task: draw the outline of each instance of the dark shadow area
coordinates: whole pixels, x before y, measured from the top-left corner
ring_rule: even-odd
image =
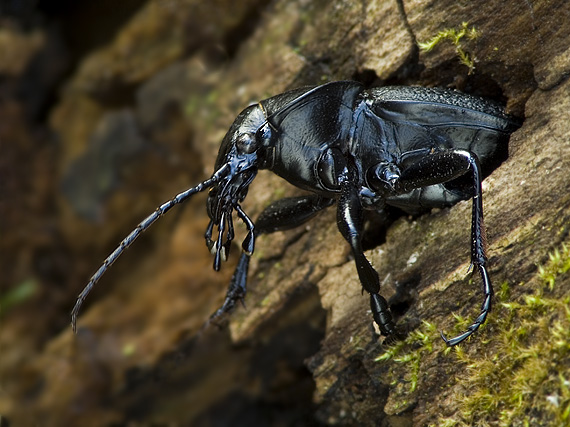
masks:
[[[277,323],[264,324],[256,342],[232,343],[228,329],[210,326],[194,337],[184,341],[177,350],[165,356],[150,370],[142,368],[129,371],[123,390],[110,398],[109,402],[122,402],[125,422],[140,421],[148,422],[152,416],[196,426],[306,425],[311,426],[320,425],[314,416],[316,409],[313,399],[315,384],[311,373],[304,361],[317,352],[324,335],[326,312],[321,308],[317,288],[307,284],[299,287],[283,309],[283,315]],[[170,400],[178,402],[176,408],[169,407]],[[193,384],[200,384],[201,389],[197,391]]]

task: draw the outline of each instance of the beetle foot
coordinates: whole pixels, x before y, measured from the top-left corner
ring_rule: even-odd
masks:
[[[219,329],[223,329],[228,325],[229,321],[229,313],[221,312],[221,309],[218,310],[212,314],[208,320],[204,323],[203,329],[207,329],[210,325],[214,325]]]
[[[222,306],[211,315],[210,320],[217,319],[215,318],[221,317],[225,314],[230,314],[235,308],[237,300],[245,307],[245,292],[240,288],[233,288],[228,291],[225,301]]]
[[[390,336],[398,333],[394,324],[392,316],[390,312],[388,304],[385,298],[378,294],[372,293],[370,295],[370,301],[372,314],[375,322],[379,327],[382,335],[386,336]]]
[[[213,324],[221,328],[226,326],[229,321],[230,314],[234,311],[237,301],[240,301],[245,308],[244,297],[238,297],[233,298],[227,297],[223,305],[217,310],[212,314],[206,324]]]
[[[448,347],[454,346],[461,343],[478,330],[481,325],[485,322],[488,312],[490,308],[490,303],[489,305],[477,318],[474,323],[469,326],[465,332],[455,337],[449,339],[445,337],[444,333],[441,331],[440,333],[441,337]],[[490,296],[488,300],[490,301]]]
[[[460,343],[469,337],[473,332],[471,331],[467,331],[462,334],[450,339],[449,339],[444,335],[443,331],[440,331],[440,336],[447,346],[451,347],[456,345]]]
[[[227,292],[223,305],[211,315],[208,323],[221,324],[227,323],[227,315],[233,312],[238,301],[245,307],[246,286],[247,273],[249,261],[249,257],[243,254],[239,262]]]
[[[485,323],[487,316],[491,309],[492,305],[493,290],[485,265],[474,263],[479,269],[483,280],[485,297],[484,301],[481,307],[481,312],[472,324],[467,329],[465,332],[451,339],[447,339],[441,331],[441,337],[448,346],[454,346],[465,340],[480,328],[480,326]]]
[[[395,328],[393,333],[389,334],[384,340],[382,343],[383,345],[390,346],[400,341],[402,341],[407,337],[408,333],[407,331],[403,331],[399,328]]]

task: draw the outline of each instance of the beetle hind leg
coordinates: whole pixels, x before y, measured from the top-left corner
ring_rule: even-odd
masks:
[[[396,187],[400,193],[408,192],[421,187],[448,182],[470,173],[472,177],[472,201],[471,252],[471,262],[480,272],[483,284],[484,299],[480,313],[474,322],[469,326],[465,332],[448,340],[442,333],[442,337],[447,345],[453,346],[462,342],[477,330],[485,321],[487,316],[491,309],[493,292],[492,285],[486,267],[487,260],[486,253],[486,239],[483,218],[482,189],[481,185],[482,177],[479,162],[476,155],[468,151],[451,149],[433,152],[428,155],[420,157],[415,161],[410,163],[406,168],[402,168],[402,173]]]

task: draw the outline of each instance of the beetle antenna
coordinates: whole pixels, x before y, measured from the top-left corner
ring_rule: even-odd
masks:
[[[180,193],[170,200],[162,204],[151,214],[138,224],[136,228],[127,236],[121,242],[117,248],[107,257],[103,263],[90,279],[88,283],[79,295],[71,312],[71,323],[73,331],[76,332],[77,316],[82,305],[87,296],[95,285],[107,270],[132,243],[147,229],[174,206],[182,203],[186,201],[193,195],[209,188],[216,183],[227,174],[229,168],[229,164],[225,164],[213,174],[212,177],[191,188]]]

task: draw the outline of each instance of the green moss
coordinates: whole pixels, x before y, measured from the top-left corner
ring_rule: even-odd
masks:
[[[554,252],[549,254],[549,262],[544,266],[539,266],[538,268],[539,276],[547,283],[550,290],[553,290],[555,280],[558,275],[567,273],[570,269],[570,249],[563,243],[561,250],[556,249]]]
[[[485,334],[477,335],[481,342],[477,349],[459,346],[453,348],[457,361],[465,365],[465,375],[456,380],[461,384],[461,395],[453,397],[459,405],[458,411],[454,417],[440,419],[437,424],[450,426],[493,425],[505,426],[518,425],[570,425],[570,372],[566,371],[570,357],[570,297],[558,299],[552,294],[557,280],[569,280],[563,276],[570,271],[570,252],[566,245],[549,255],[549,261],[538,269],[537,277],[523,286],[531,288],[531,293],[522,295],[514,301],[506,302],[513,289],[504,282],[497,293],[498,303],[487,325],[491,339],[484,341]],[[463,318],[458,323],[463,324]]]
[[[439,334],[435,326],[429,322],[423,321],[421,326],[408,335],[405,340],[399,341],[387,347],[386,351],[374,360],[378,362],[386,362],[390,360],[400,364],[404,364],[408,373],[404,381],[409,384],[409,389],[403,393],[406,394],[413,393],[417,388],[420,377],[421,362],[424,354],[433,352],[433,346],[434,342],[440,342]],[[401,381],[400,379],[391,379],[391,385],[394,386]]]
[[[463,22],[460,28],[450,28],[439,31],[436,35],[426,42],[418,42],[418,45],[421,51],[429,52],[438,45],[446,41],[447,41],[454,45],[456,50],[456,53],[461,63],[465,65],[469,68],[469,74],[471,74],[475,67],[475,59],[467,52],[463,48],[461,41],[464,37],[469,40],[473,40],[480,36],[480,32],[473,27],[469,28],[467,22]]]
[[[3,295],[0,295],[0,316],[4,314],[11,309],[19,305],[33,297],[39,289],[39,285],[35,279],[31,278],[22,282]]]
[[[521,426],[544,425],[563,426],[570,425],[570,306],[570,297],[557,297],[556,290],[570,281],[570,251],[567,243],[548,256],[548,261],[537,269],[536,276],[526,283],[512,284],[505,282],[498,284],[493,312],[484,326],[469,343],[446,348],[433,324],[425,322],[405,339],[386,348],[385,352],[376,358],[377,362],[392,364],[384,380],[390,385],[389,410],[395,413],[399,410],[405,410],[440,379],[447,365],[453,364],[453,372],[460,371],[459,375],[444,377],[449,389],[445,397],[454,416],[444,417],[438,414],[438,408],[427,406],[426,411],[432,411],[433,426]],[[471,321],[455,314],[454,330],[461,333]]]

